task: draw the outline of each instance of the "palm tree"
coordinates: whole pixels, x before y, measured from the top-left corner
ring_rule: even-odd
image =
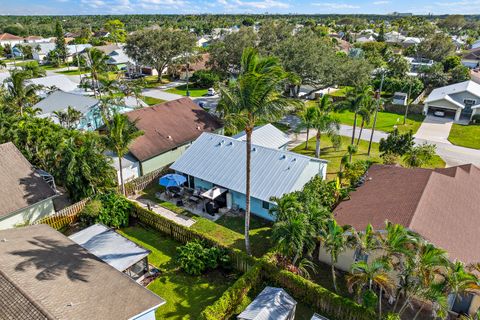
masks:
[[[68,129],[72,129],[74,128],[76,123],[81,119],[82,115],[83,114],[79,111],[70,106],[68,106],[67,110],[63,111],[62,110],[56,111],[53,112],[54,116],[58,119],[59,123],[64,127]]]
[[[125,191],[123,177],[122,159],[128,151],[129,146],[135,139],[143,134],[143,132],[138,130],[135,126],[135,122],[130,122],[126,116],[119,113],[114,113],[111,120],[109,121],[106,116],[103,116],[105,124],[107,128],[107,132],[103,139],[105,146],[110,150],[115,152],[119,160],[119,166],[121,190],[122,194],[125,195]]]
[[[46,75],[46,71],[42,68],[39,66],[38,62],[34,61],[30,62],[29,62],[24,65],[23,68],[24,71],[29,73],[31,78],[35,78],[42,77]]]
[[[10,78],[5,79],[5,83],[7,83],[7,91],[6,102],[10,105],[16,109],[20,111],[20,115],[23,115],[25,108],[32,106],[34,102],[38,99],[36,92],[39,86],[32,84],[28,84],[27,81],[29,79],[29,75],[26,71],[16,69],[10,72]]]
[[[90,73],[92,78],[92,85],[95,97],[98,91],[101,96],[99,85],[100,87],[99,78],[100,74],[107,71],[108,67],[107,62],[109,58],[101,51],[95,48],[87,48],[86,51],[86,60],[85,64],[86,68]]]
[[[390,267],[382,259],[375,259],[372,263],[368,263],[365,261],[358,261],[352,265],[352,273],[346,277],[347,285],[350,292],[353,292],[353,289],[356,285],[358,296],[367,286],[369,291],[373,291],[375,286],[379,290],[378,301],[379,315],[379,319],[381,319],[382,309],[381,305],[382,295],[382,291],[391,294],[395,287],[394,281],[388,273]]]
[[[318,107],[315,110],[313,115],[312,126],[316,131],[316,142],[315,157],[318,158],[320,157],[321,148],[320,147],[322,134],[326,134],[330,139],[339,135],[340,125],[339,120],[331,116],[332,107],[331,100],[328,95],[324,95],[319,101]]]
[[[375,106],[374,101],[371,96],[367,96],[363,101],[363,105],[359,111],[358,114],[361,118],[361,125],[359,135],[357,139],[357,146],[358,146],[361,139],[362,134],[365,124],[367,125],[370,123],[371,117],[371,116],[374,111],[373,107]]]
[[[346,250],[349,243],[349,240],[346,234],[347,229],[344,229],[341,225],[340,227],[334,219],[330,219],[327,223],[324,230],[318,235],[320,242],[321,246],[330,254],[330,259],[332,278],[334,288],[336,292],[338,292],[336,280],[335,265],[337,263],[339,254]]]
[[[292,105],[292,101],[285,98],[281,95],[282,84],[289,76],[283,69],[276,58],[270,57],[263,58],[259,56],[256,50],[251,48],[246,48],[242,55],[240,75],[237,80],[230,83],[229,87],[223,86],[220,87],[221,100],[219,101],[218,110],[224,119],[226,126],[235,130],[242,129],[246,132],[246,188],[245,193],[246,197],[245,220],[245,244],[247,253],[251,254],[249,235],[250,219],[251,169],[252,132],[256,124],[261,121],[273,121],[277,120],[285,113],[288,106]]]
[[[355,244],[358,249],[363,253],[368,255],[375,250],[379,249],[383,246],[381,246],[380,234],[374,230],[371,224],[368,224],[364,231],[358,232],[352,232],[355,239]]]
[[[306,130],[306,135],[305,150],[308,150],[308,148],[309,132],[313,125],[313,121],[316,115],[317,111],[317,106],[308,106],[300,112],[299,116],[300,120],[299,129],[305,128]]]

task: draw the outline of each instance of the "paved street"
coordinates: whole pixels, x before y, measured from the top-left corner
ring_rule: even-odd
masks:
[[[150,89],[145,89],[142,93],[143,95],[151,97],[168,101],[175,100],[183,97],[182,95],[174,94],[156,88],[152,88]]]

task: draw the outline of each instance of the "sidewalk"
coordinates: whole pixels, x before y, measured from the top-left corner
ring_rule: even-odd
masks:
[[[137,199],[130,199],[136,202],[144,208],[148,208],[147,204],[150,204],[150,210],[162,216],[179,224],[187,227],[191,227],[196,221],[193,219],[180,214],[177,214],[165,208],[160,206],[154,202],[146,199],[139,198]]]

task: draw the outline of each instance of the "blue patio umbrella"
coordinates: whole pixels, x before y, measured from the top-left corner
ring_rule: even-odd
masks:
[[[168,174],[163,176],[162,176],[159,181],[159,184],[167,188],[170,187],[179,186],[186,182],[187,180],[184,176],[177,174]]]

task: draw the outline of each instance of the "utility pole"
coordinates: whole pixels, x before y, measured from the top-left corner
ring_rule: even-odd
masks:
[[[382,76],[379,90],[375,93],[376,97],[375,97],[377,101],[375,112],[373,125],[372,126],[371,133],[368,150],[368,156],[370,156],[372,143],[373,141],[373,137],[375,129],[377,118],[379,106],[380,102],[381,94],[383,87],[385,72],[386,71],[382,70]]]
[[[408,115],[408,111],[410,103],[409,101],[411,93],[412,83],[412,79],[410,79],[408,95],[407,94],[407,99],[406,103],[407,102],[404,118],[403,125],[407,124],[406,123],[406,120]]]
[[[190,96],[189,87],[189,64],[187,61],[186,68],[186,82],[187,80],[186,87],[186,96],[188,97]]]

